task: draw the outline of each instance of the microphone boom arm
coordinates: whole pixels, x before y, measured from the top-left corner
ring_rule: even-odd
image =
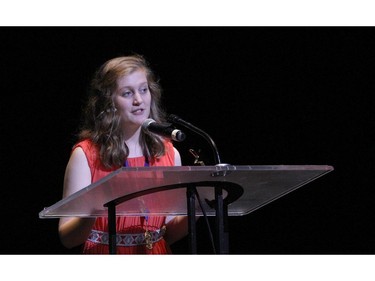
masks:
[[[181,125],[203,137],[210,145],[213,152],[213,153],[215,164],[221,164],[221,162],[218,150],[216,145],[212,138],[205,132],[190,123],[183,120],[179,117],[175,115],[172,114],[167,117],[168,121],[177,124]]]

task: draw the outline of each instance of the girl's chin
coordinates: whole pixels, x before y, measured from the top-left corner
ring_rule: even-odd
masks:
[[[125,124],[127,127],[140,127],[142,126],[144,122],[147,118],[143,118],[141,119],[135,119],[127,121]]]

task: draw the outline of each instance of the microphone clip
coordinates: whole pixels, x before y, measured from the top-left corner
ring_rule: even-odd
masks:
[[[205,166],[205,163],[203,161],[199,161],[199,156],[200,158],[199,154],[192,149],[189,149],[189,151],[193,156],[195,158],[194,165],[197,166]]]

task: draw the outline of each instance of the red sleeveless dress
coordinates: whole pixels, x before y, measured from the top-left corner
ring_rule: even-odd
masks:
[[[116,220],[117,229],[116,233],[123,239],[123,243],[117,244],[117,254],[170,254],[171,250],[162,236],[162,232],[165,227],[165,217],[157,216],[151,216],[147,218],[143,217],[122,217],[118,216]],[[108,221],[106,217],[99,217],[96,220],[91,233],[83,246],[83,254],[109,254],[108,237]],[[74,145],[73,150],[77,147],[81,147],[86,155],[91,172],[92,179],[92,183],[97,181],[115,170],[110,170],[104,167],[100,161],[98,148],[94,143],[89,140],[84,140]],[[169,141],[165,141],[166,151],[165,155],[156,159],[151,159],[150,166],[174,166],[174,152],[172,143]],[[150,250],[145,244],[136,242],[143,239],[146,230],[152,231],[156,242],[152,243],[152,247]],[[143,167],[145,164],[145,157],[127,158],[127,165],[131,167]]]

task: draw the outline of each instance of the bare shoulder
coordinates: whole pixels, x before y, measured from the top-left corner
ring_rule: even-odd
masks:
[[[75,164],[81,163],[82,162],[87,164],[88,165],[87,159],[85,154],[82,148],[80,147],[76,147],[73,151],[70,157],[69,162],[69,163],[71,162]]]
[[[91,173],[87,159],[85,154],[82,148],[78,147],[74,149],[71,155],[68,163],[66,168],[64,182],[64,195],[67,196],[91,184]]]
[[[180,166],[182,165],[181,161],[181,157],[179,151],[174,147],[173,146],[174,152],[175,167],[176,166]]]

